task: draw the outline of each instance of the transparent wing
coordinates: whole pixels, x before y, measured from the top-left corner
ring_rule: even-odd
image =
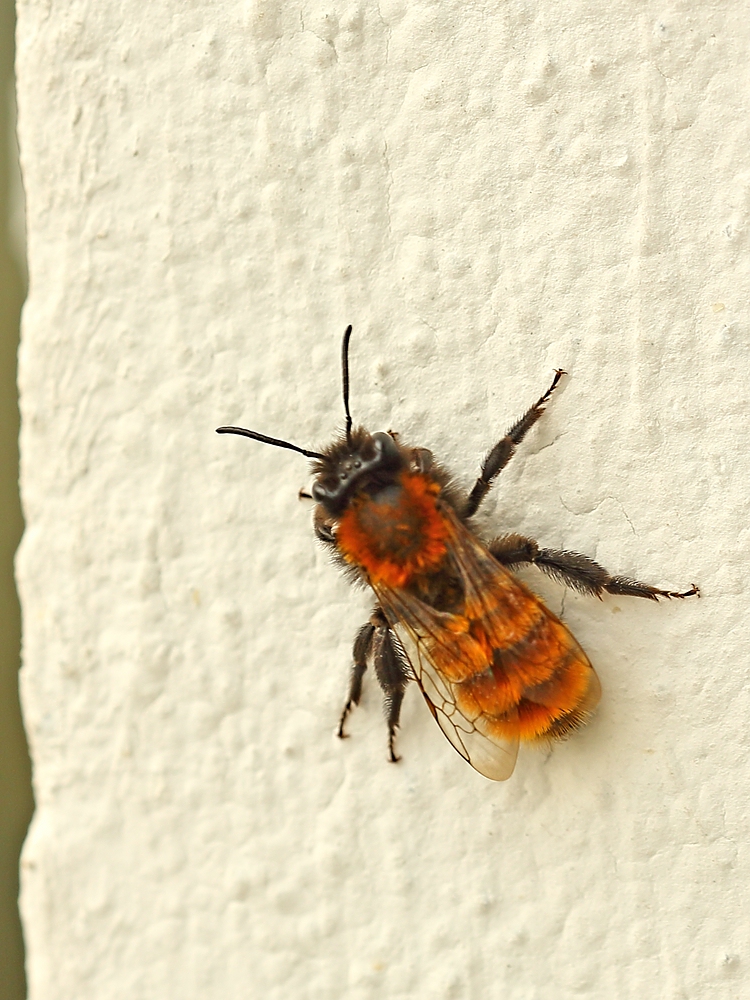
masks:
[[[481,774],[493,780],[506,780],[514,770],[519,744],[518,733],[513,731],[514,709],[507,712],[502,733],[494,720],[464,704],[459,707],[457,685],[449,677],[448,665],[466,660],[471,639],[456,629],[457,616],[437,611],[407,591],[373,585],[381,607],[399,640],[413,671],[413,675],[438,725],[456,751]],[[477,542],[480,554],[487,557],[479,562],[470,556],[471,545],[466,549],[465,535],[474,543],[472,536],[457,522],[460,533],[459,545],[452,555],[462,578],[464,593],[464,611],[468,610],[476,619],[492,614],[492,601],[486,599],[483,592],[497,586],[498,576],[506,587],[509,576]]]
[[[435,622],[430,622],[429,612],[423,615],[412,604],[407,615],[401,599],[389,600],[379,591],[378,595],[385,614],[393,628],[412,668],[414,677],[436,722],[455,750],[482,775],[493,780],[505,780],[511,776],[515,767],[519,743],[518,735],[503,737],[496,734],[488,735],[489,723],[481,714],[472,719],[457,704],[454,686],[443,675],[431,656],[426,639],[429,634],[433,642],[440,642],[440,631]]]

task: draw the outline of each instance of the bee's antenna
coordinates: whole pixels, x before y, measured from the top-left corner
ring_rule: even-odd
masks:
[[[351,438],[352,418],[349,409],[349,376],[348,353],[349,342],[352,331],[352,327],[350,324],[345,331],[342,347],[342,367],[343,389],[343,397],[346,419],[346,433],[347,443],[351,446]]]
[[[220,434],[229,433],[247,437],[258,441],[297,452],[309,458],[322,459],[324,456],[319,453],[302,448],[291,443],[264,435],[258,432],[239,427],[231,426],[223,426],[216,429],[216,432]]]

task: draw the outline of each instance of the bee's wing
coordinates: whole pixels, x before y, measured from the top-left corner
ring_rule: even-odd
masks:
[[[399,640],[413,671],[413,675],[437,723],[456,751],[480,773],[493,780],[504,780],[510,777],[514,769],[518,750],[518,736],[501,737],[487,725],[488,721],[480,714],[472,719],[458,707],[454,687],[441,670],[430,650],[441,645],[452,651],[455,647],[448,624],[453,616],[437,611],[405,591],[375,585],[374,589],[382,609]],[[512,723],[512,713],[508,713],[507,721]]]
[[[450,684],[443,677],[428,654],[424,644],[408,625],[400,624],[395,629],[413,667],[416,680],[432,714],[444,734],[457,752],[480,773],[488,778],[499,781],[508,779],[514,771],[519,745],[518,735],[511,739],[487,735],[483,730],[483,719],[470,720],[458,707]]]

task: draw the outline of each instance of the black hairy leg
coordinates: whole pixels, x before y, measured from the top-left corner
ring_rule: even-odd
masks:
[[[502,565],[510,567],[526,564],[534,564],[554,579],[583,594],[601,597],[602,592],[618,595],[638,597],[654,600],[661,598],[684,598],[700,594],[696,585],[684,592],[667,591],[621,576],[611,576],[607,570],[590,558],[575,552],[540,548],[535,541],[520,535],[512,534],[497,539],[490,543],[489,551]]]
[[[464,518],[470,518],[475,514],[491,487],[495,478],[509,462],[519,444],[529,430],[541,416],[544,411],[544,405],[549,399],[561,378],[566,373],[562,370],[556,370],[555,376],[549,388],[508,431],[504,437],[498,441],[485,458],[480,474],[467,500],[462,513]]]
[[[316,510],[314,521],[314,533],[319,541],[328,546],[335,546],[335,538],[330,520],[320,510]]]
[[[388,730],[388,748],[390,761],[396,762],[400,759],[395,752],[395,739],[405,689],[410,679],[406,662],[396,645],[393,635],[382,612],[378,607],[371,617],[370,621],[359,630],[353,648],[353,664],[348,698],[341,717],[338,732],[338,737],[345,738],[344,724],[353,707],[358,704],[361,696],[363,677],[367,667],[368,659],[371,655],[376,676],[385,697],[384,705]]]
[[[337,735],[343,739],[348,735],[344,732],[344,724],[350,712],[360,701],[364,674],[367,668],[367,661],[371,651],[376,628],[372,622],[368,622],[359,629],[354,642],[353,651],[353,663],[350,680],[349,693],[340,720]]]
[[[400,758],[396,755],[394,746],[396,731],[399,725],[400,713],[405,690],[410,680],[407,664],[395,642],[393,634],[382,611],[378,610],[373,617],[379,619],[380,623],[376,628],[373,644],[373,663],[378,681],[384,694],[384,706],[388,730],[388,749],[391,762],[397,762]]]

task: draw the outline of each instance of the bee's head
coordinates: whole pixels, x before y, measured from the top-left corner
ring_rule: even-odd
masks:
[[[346,422],[345,433],[322,453],[312,451],[283,440],[275,438],[244,428],[229,426],[217,428],[217,432],[237,434],[265,443],[294,451],[314,460],[313,471],[316,478],[312,490],[312,496],[330,516],[340,516],[353,495],[363,491],[375,493],[393,483],[397,473],[408,463],[405,453],[396,442],[394,435],[385,432],[369,433],[362,428],[353,429],[349,405],[348,345],[352,330],[350,325],[345,332],[342,348],[343,397]]]
[[[384,432],[369,433],[362,428],[357,428],[332,444],[320,458],[315,461],[313,469],[316,478],[312,488],[312,497],[333,517],[340,515],[354,494],[365,492],[374,493],[389,485],[405,464],[402,452],[391,434]]]

